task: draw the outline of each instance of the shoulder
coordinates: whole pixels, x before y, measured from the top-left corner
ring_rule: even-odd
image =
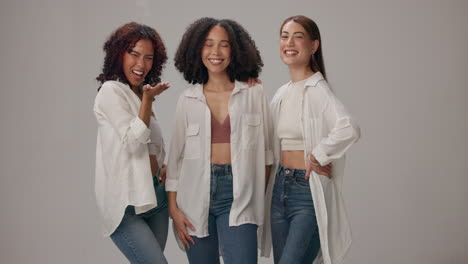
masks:
[[[182,91],[178,98],[177,105],[179,107],[185,107],[196,99],[202,94],[202,88],[201,84],[189,84],[187,88],[186,89]]]
[[[103,104],[107,104],[111,102],[120,102],[127,101],[128,96],[130,95],[127,94],[132,92],[128,85],[125,84],[117,81],[107,81],[102,84],[102,85],[96,96],[95,101],[95,105],[97,106]]]
[[[280,100],[283,96],[288,87],[291,82],[287,82],[287,83],[283,85],[277,90],[272,99],[271,103],[273,104],[280,101]]]
[[[129,86],[123,83],[116,81],[107,81],[102,84],[102,85],[97,95],[97,98],[100,97],[118,96],[122,96],[127,93],[131,92],[131,90]]]
[[[241,91],[249,96],[263,96],[265,95],[264,90],[264,88],[262,84],[258,83],[250,87],[248,85],[246,82],[239,82],[237,80],[235,85],[238,86]]]
[[[332,91],[330,87],[328,82],[324,79],[322,80],[321,80],[314,85],[306,85],[306,92],[311,96],[317,96],[323,99],[329,98],[334,96]]]
[[[116,92],[129,90],[129,86],[121,82],[117,81],[107,81],[103,83],[101,87],[100,92],[103,91],[110,93],[111,92]]]
[[[187,88],[180,94],[179,99],[180,100],[188,100],[196,98],[200,96],[200,93],[204,93],[202,91],[202,85],[200,84],[189,84]]]

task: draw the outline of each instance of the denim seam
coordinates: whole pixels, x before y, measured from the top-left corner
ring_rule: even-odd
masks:
[[[295,177],[291,180],[295,183],[296,187],[297,186],[304,189],[310,189],[310,185],[306,186],[304,186],[298,183]]]
[[[132,242],[132,240],[127,238],[129,237],[123,232],[122,235],[124,239],[124,240],[127,244],[131,250],[130,250],[133,255],[134,255],[135,259],[137,259],[138,263],[143,263],[143,262],[140,255],[139,256],[138,251],[137,249]]]

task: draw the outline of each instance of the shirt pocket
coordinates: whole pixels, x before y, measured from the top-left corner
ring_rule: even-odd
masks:
[[[259,135],[260,135],[261,121],[261,115],[259,114],[252,113],[250,114],[244,114],[242,117],[242,148],[245,149],[256,149],[258,145]]]
[[[199,124],[189,124],[186,131],[185,146],[184,159],[195,159],[200,157],[200,129]]]

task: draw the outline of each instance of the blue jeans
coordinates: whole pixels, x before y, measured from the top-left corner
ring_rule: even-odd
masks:
[[[241,264],[257,263],[257,225],[253,224],[243,224],[239,226],[229,226],[229,215],[233,199],[233,192],[232,169],[231,164],[211,164],[211,171],[210,196],[210,204],[208,220],[208,226],[209,236],[204,238],[192,237],[195,243],[187,251],[187,255],[190,263],[195,264],[201,263],[204,264],[220,264],[219,252],[220,250],[225,264],[243,263]]]
[[[305,174],[305,170],[286,168],[280,165],[276,177],[273,193],[271,208],[271,222],[274,262],[277,264],[307,264],[312,263],[317,255],[320,248],[320,244],[319,235],[314,206],[311,193],[309,181],[304,178]]]
[[[169,218],[167,206],[167,197],[165,192],[164,185],[160,184],[156,175],[153,179],[155,189],[158,201],[158,206],[144,213],[136,215],[133,205],[126,208],[124,216],[120,224],[111,236],[111,238],[115,244],[131,263],[146,264],[153,264],[168,263],[163,254],[167,238],[168,230],[168,224]]]

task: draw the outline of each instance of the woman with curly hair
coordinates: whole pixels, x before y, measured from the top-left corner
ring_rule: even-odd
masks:
[[[268,165],[272,163],[273,158],[268,135],[270,120],[268,107],[262,86],[257,84],[249,88],[246,80],[257,77],[263,66],[259,52],[254,42],[242,26],[231,20],[224,19],[202,18],[190,25],[182,39],[175,56],[175,66],[192,86],[183,92],[177,103],[175,118],[175,127],[169,152],[166,188],[168,194],[170,214],[173,220],[176,237],[186,250],[190,263],[220,263],[219,254],[220,251],[226,264],[239,263],[257,263],[257,226],[263,222],[264,193]]]
[[[97,78],[101,85],[95,98],[94,111],[98,125],[98,131],[96,153],[96,179],[95,190],[99,210],[103,219],[104,235],[109,236],[131,263],[167,263],[163,253],[167,237],[168,223],[167,197],[164,189],[165,175],[164,161],[165,155],[164,144],[160,127],[152,109],[155,97],[169,87],[168,83],[159,83],[162,69],[167,60],[166,50],[158,33],[150,27],[132,22],[122,26],[115,31],[104,44],[105,55],[103,71]]]
[[[262,235],[262,255],[269,255],[272,242],[275,263],[285,264],[300,263],[342,263],[345,254],[351,242],[349,227],[341,193],[341,189],[344,166],[344,154],[358,139],[360,135],[359,128],[343,105],[334,94],[327,83],[323,58],[320,32],[315,22],[304,16],[294,16],[286,19],[280,29],[280,57],[289,69],[291,81],[279,88],[272,100],[271,105],[273,120],[273,147],[276,158],[272,172],[273,177],[268,186],[266,198],[265,229]]]

